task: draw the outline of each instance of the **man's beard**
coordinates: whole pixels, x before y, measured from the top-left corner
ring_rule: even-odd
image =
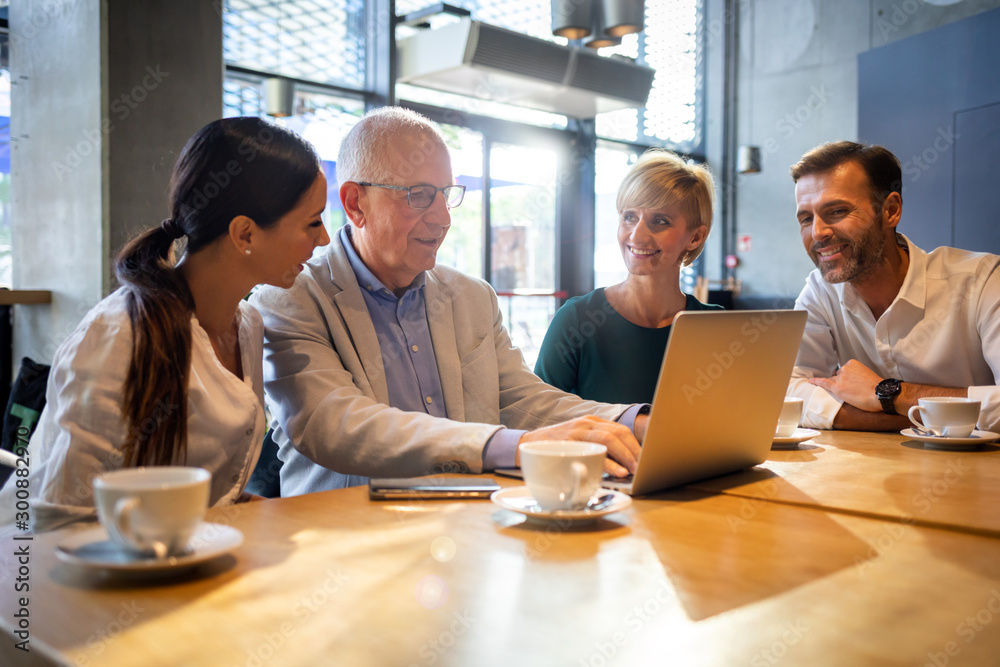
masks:
[[[833,240],[813,245],[809,252],[810,257],[827,283],[840,283],[858,280],[867,276],[877,268],[882,260],[885,244],[881,221],[877,215],[874,223],[861,238],[856,240],[841,236],[835,232]],[[838,267],[824,265],[819,258],[818,251],[828,247],[847,244],[847,256]]]

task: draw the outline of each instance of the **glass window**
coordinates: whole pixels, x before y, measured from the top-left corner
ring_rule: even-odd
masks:
[[[557,154],[553,149],[498,143],[493,143],[490,152],[491,277],[490,281],[500,297],[505,321],[513,343],[520,348],[527,364],[533,367],[542,340],[556,308],[557,300],[552,296],[556,283],[555,231],[557,207]]]
[[[452,225],[437,256],[438,263],[452,267],[468,275],[483,276],[483,137],[481,133],[453,125],[439,124],[445,136],[452,160],[452,168],[456,183],[466,186],[466,193],[461,205],[451,210]]]
[[[464,202],[452,211],[452,225],[437,257],[438,264],[450,266],[472,276],[484,276],[484,180],[490,185],[491,262],[487,278],[497,292],[501,311],[513,343],[520,348],[529,366],[533,366],[544,334],[558,305],[558,300],[553,295],[555,283],[555,242],[557,158],[555,149],[487,141],[481,132],[441,123],[450,152],[455,180],[467,188]],[[489,149],[489,178],[483,179],[484,153]]]
[[[498,291],[511,291],[519,289],[542,290],[552,291],[555,286],[554,245],[556,208],[556,155],[554,150],[496,143],[490,152],[492,253],[491,282]]]
[[[627,274],[617,239],[618,217],[616,202],[618,188],[629,167],[638,158],[638,153],[633,149],[623,148],[609,142],[599,141],[596,150],[595,181],[595,253],[594,257],[595,287],[605,287],[622,282]]]
[[[258,116],[262,117],[265,115],[264,104],[261,87],[261,82],[257,79],[244,78],[231,74],[227,74],[223,87],[224,117],[249,116]]]
[[[365,41],[364,0],[224,0],[224,60],[229,64],[300,79],[361,89],[365,80]]]
[[[328,185],[327,207],[323,217],[329,231],[333,232],[348,222],[339,198],[339,190],[336,172],[336,161],[343,138],[364,114],[363,101],[302,89],[296,89],[294,105],[295,113],[292,117],[273,119],[277,123],[295,131],[315,147],[322,161]]]
[[[363,102],[358,99],[332,95],[311,89],[303,84],[296,84],[293,106],[294,116],[269,120],[294,131],[310,142],[316,149],[322,161],[328,184],[327,208],[323,216],[329,231],[333,232],[347,222],[340,200],[336,172],[336,161],[342,138],[364,113]],[[224,116],[265,116],[263,105],[260,80],[250,76],[229,73],[224,82]]]

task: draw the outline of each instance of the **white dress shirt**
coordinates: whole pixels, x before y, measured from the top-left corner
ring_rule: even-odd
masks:
[[[927,254],[902,235],[897,233],[897,242],[909,252],[909,267],[898,296],[878,320],[850,283],[828,284],[816,269],[810,273],[795,306],[808,312],[808,319],[787,395],[804,398],[803,426],[829,430],[842,402],[827,391],[808,383],[806,377],[830,377],[847,361],[854,358],[884,378],[898,378],[905,382],[943,386],[968,387],[968,397],[982,402],[978,428],[993,431],[1000,429],[1000,387],[996,386],[1000,361],[1000,257],[942,246]]]
[[[95,518],[92,477],[123,466],[122,445],[126,431],[121,400],[132,353],[132,329],[125,302],[125,289],[119,289],[95,306],[56,352],[46,391],[46,405],[29,445],[29,487],[32,527],[37,532],[53,529],[77,520]],[[219,362],[206,332],[192,314],[192,352],[188,394],[187,455],[185,465],[203,467],[212,474],[209,505],[232,503],[241,493],[258,459],[266,427],[263,403],[262,347],[263,327],[260,315],[246,302],[239,303],[239,339],[244,378],[240,380]],[[0,494],[0,506],[7,514],[0,523],[14,521],[14,476],[10,477]],[[163,404],[153,419],[168,415],[172,406]]]

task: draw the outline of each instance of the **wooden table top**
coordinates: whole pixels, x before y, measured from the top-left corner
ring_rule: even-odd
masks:
[[[1000,653],[1000,539],[687,489],[637,499],[630,508],[584,529],[532,525],[487,501],[369,501],[362,487],[210,510],[208,520],[240,528],[246,540],[238,550],[178,579],[148,582],[106,577],[59,563],[52,548],[67,537],[66,531],[36,536],[30,547],[31,655],[12,650],[14,541],[2,538],[0,611],[0,664],[245,666],[386,665],[590,665],[923,665],[937,655],[949,665],[986,664]]]
[[[706,491],[855,513],[931,527],[941,527],[1000,537],[1000,446],[991,443],[972,451],[941,451],[923,448],[923,444],[896,433],[825,431],[796,450],[772,450],[765,464],[743,472],[694,483],[691,487]]]

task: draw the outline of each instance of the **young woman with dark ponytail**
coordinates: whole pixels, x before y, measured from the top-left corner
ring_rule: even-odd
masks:
[[[316,246],[330,242],[320,216],[325,207],[328,186],[313,147],[293,133],[263,120],[249,117],[218,120],[199,130],[184,148],[174,168],[170,188],[171,217],[131,241],[117,256],[114,268],[121,287],[93,308],[55,355],[47,389],[47,404],[30,444],[32,517],[35,530],[48,530],[78,519],[95,519],[91,482],[93,475],[121,467],[180,464],[204,467],[212,473],[210,504],[225,504],[238,499],[256,462],[265,433],[262,368],[262,321],[243,298],[259,283],[289,288]]]

